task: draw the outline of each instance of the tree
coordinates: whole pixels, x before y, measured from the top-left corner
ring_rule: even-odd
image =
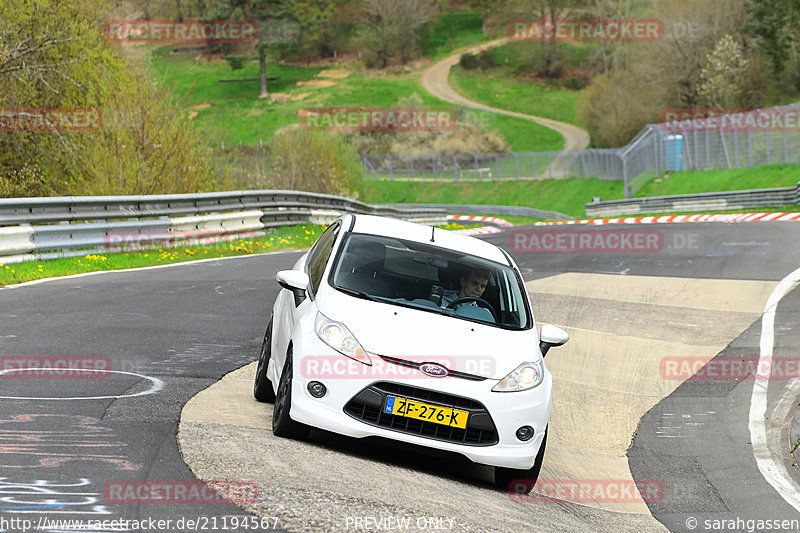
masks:
[[[599,58],[604,73],[615,72],[626,67],[627,63],[627,43],[615,42],[597,43],[594,56]],[[633,0],[596,0],[595,4],[591,8],[591,14],[597,18],[610,19],[623,19],[632,18],[634,11]]]
[[[800,43],[800,6],[796,0],[751,0],[746,6],[748,18],[744,26],[744,31],[755,36],[757,40],[756,49],[768,56],[772,61],[773,72],[780,73],[788,67],[793,73],[798,73],[798,59],[795,51]]]
[[[399,39],[398,46],[402,63],[406,64],[411,58],[417,47],[421,31],[425,27],[431,22],[438,12],[438,7],[434,0],[394,0],[393,20],[399,28]]]
[[[557,55],[558,43],[555,31],[547,32],[545,28],[551,27],[560,19],[568,18],[573,11],[584,6],[587,0],[506,0],[501,10],[512,18],[521,17],[531,19],[534,14],[538,14],[538,22],[542,28],[540,41],[542,48],[542,74],[548,76],[553,74],[557,61]]]
[[[297,17],[294,0],[224,0],[211,11],[211,19],[256,20],[258,23],[258,42],[254,45],[259,57],[260,80],[260,97],[265,98],[269,96],[267,87],[266,58],[269,49],[279,43],[287,42],[297,38],[299,28],[296,23]],[[243,67],[243,58],[239,56],[230,56],[226,57],[233,71]]]
[[[296,0],[295,5],[298,20],[301,26],[303,34],[303,41],[309,45],[313,43],[322,57],[329,57],[333,55],[332,44],[335,26],[341,2],[334,0]]]
[[[393,55],[399,50],[401,56],[401,61],[405,64],[410,58],[417,45],[421,30],[431,21],[438,11],[438,7],[434,0],[365,0],[363,7],[364,36],[372,48],[376,56],[381,68],[385,68]]]
[[[0,19],[0,108],[92,108],[102,115],[102,127],[81,131],[61,131],[56,127],[48,131],[0,131],[0,195],[28,196],[34,195],[154,193],[163,192],[191,192],[213,188],[213,180],[199,145],[199,140],[184,116],[163,90],[159,90],[148,76],[127,63],[103,38],[101,31],[105,5],[102,0],[39,0],[35,2],[13,2]]]
[[[477,10],[481,13],[482,25],[482,31],[485,35],[487,31],[487,22],[490,15],[499,2],[499,0],[469,0],[469,5]]]
[[[99,108],[112,91],[110,81],[124,74],[124,65],[103,40],[95,14],[101,11],[102,1],[77,1],[43,0],[38,2],[6,2],[0,20],[0,108]],[[5,183],[4,190],[19,194],[28,189],[39,195],[49,190],[56,193],[72,190],[81,177],[71,171],[85,148],[89,135],[85,133],[59,131],[56,127],[50,132],[0,131],[0,177]]]
[[[392,19],[392,5],[395,0],[365,0],[363,21],[365,26],[363,34],[371,46],[381,68],[385,68],[393,54],[399,35],[399,29]]]
[[[701,83],[698,89],[698,94],[705,99],[707,105],[714,108],[723,109],[730,109],[739,105],[742,94],[744,90],[743,83],[749,62],[744,53],[744,47],[729,34],[725,34],[720,40],[707,58],[706,63],[700,73]]]
[[[630,136],[647,124],[658,121],[663,111],[676,108],[698,108],[712,101],[744,107],[758,107],[763,93],[763,83],[759,76],[760,64],[743,48],[739,48],[740,56],[731,43],[718,49],[726,34],[740,44],[744,38],[740,33],[747,16],[744,0],[654,0],[652,9],[644,16],[662,21],[664,25],[664,38],[648,43],[632,43],[625,48],[626,61],[620,70],[595,78],[581,96],[582,119],[590,132],[595,146],[618,146],[630,140]],[[724,85],[733,79],[724,72],[726,68],[735,68],[736,90]],[[619,114],[625,106],[631,110],[627,115]]]

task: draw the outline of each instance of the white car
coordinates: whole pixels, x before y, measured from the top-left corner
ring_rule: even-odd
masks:
[[[495,466],[495,485],[506,490],[515,479],[514,492],[532,489],[542,465],[551,406],[552,378],[542,359],[550,347],[564,344],[569,336],[555,326],[544,325],[539,339],[527,292],[516,264],[505,251],[485,241],[443,230],[393,219],[362,215],[346,215],[332,223],[293,268],[275,275],[283,289],[277,297],[261,349],[253,392],[258,401],[275,402],[272,425],[275,436],[303,439],[312,427],[354,437],[375,436],[461,454],[476,463]]]

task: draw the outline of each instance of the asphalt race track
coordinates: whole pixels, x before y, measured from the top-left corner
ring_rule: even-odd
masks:
[[[593,248],[565,254],[533,245],[530,236],[584,231],[608,245],[609,232],[634,231],[624,226],[523,228],[486,238],[510,251],[526,277],[538,323],[556,323],[570,332],[571,342],[546,356],[555,382],[553,415],[538,497],[522,502],[491,488],[491,470],[452,457],[444,458],[315,431],[306,443],[273,438],[270,429],[271,406],[252,400],[252,368],[277,289],[273,274],[294,264],[298,252],[205,261],[168,267],[80,276],[0,289],[0,531],[62,531],[70,529],[47,520],[113,521],[83,531],[230,531],[252,513],[265,518],[256,530],[323,531],[441,530],[446,531],[747,531],[748,522],[800,519],[797,489],[800,473],[790,462],[788,428],[800,396],[790,377],[797,368],[799,294],[793,281],[780,282],[800,267],[800,232],[796,223],[648,225],[634,228],[657,236],[657,246],[646,249]],[[188,486],[198,478],[251,489],[234,504],[176,497],[167,503],[139,490],[130,500],[119,500],[119,487]],[[98,374],[22,376],[12,368],[21,361],[68,361],[94,364]],[[772,379],[738,373],[719,375],[763,356],[765,338],[774,340]],[[785,292],[784,296],[766,317],[764,308]],[[687,381],[686,365],[702,373]]]

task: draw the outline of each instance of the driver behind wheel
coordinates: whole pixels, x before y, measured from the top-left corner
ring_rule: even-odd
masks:
[[[460,281],[461,288],[458,290],[445,290],[442,296],[441,308],[447,308],[451,303],[459,298],[470,297],[480,298],[483,294],[489,281],[489,272],[483,269],[471,268],[466,276],[461,276]],[[470,304],[475,306],[475,301]]]

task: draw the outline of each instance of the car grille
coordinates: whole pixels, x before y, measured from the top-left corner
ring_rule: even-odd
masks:
[[[421,388],[386,382],[378,382],[364,389],[345,405],[344,410],[346,414],[367,424],[408,434],[416,435],[437,440],[473,446],[487,446],[496,444],[498,440],[497,430],[486,408],[479,402],[470,399]],[[457,428],[422,420],[384,413],[383,408],[388,394],[400,396],[436,405],[460,409],[469,413],[466,429]]]

